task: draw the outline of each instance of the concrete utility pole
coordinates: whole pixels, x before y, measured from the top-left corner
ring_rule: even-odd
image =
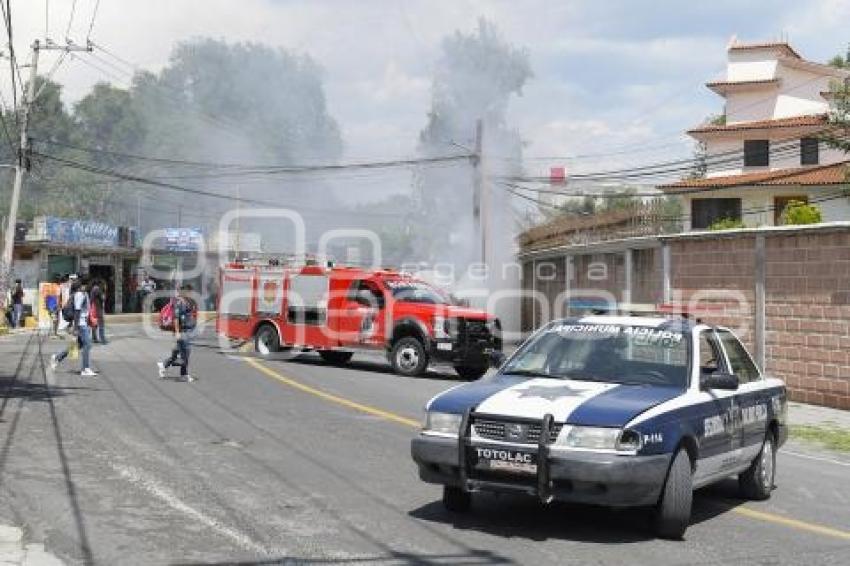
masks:
[[[2,256],[0,260],[0,298],[4,299],[12,271],[14,239],[21,191],[25,169],[25,161],[29,149],[28,124],[33,104],[37,95],[35,88],[39,55],[42,50],[52,50],[69,52],[80,51],[92,51],[91,45],[76,46],[69,43],[65,45],[57,45],[48,41],[43,45],[36,39],[32,45],[32,51],[29,80],[26,93],[21,102],[20,131],[20,140],[17,158],[15,165],[15,175],[10,205],[10,211],[6,228]]]
[[[474,150],[473,165],[475,170],[474,179],[473,204],[473,213],[475,229],[480,239],[479,260],[482,264],[486,264],[487,256],[487,217],[485,188],[485,183],[483,167],[483,135],[484,131],[483,120],[479,119],[476,122],[475,146]]]

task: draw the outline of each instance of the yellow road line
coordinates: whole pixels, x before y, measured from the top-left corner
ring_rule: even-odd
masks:
[[[397,414],[331,394],[304,384],[287,377],[266,366],[256,359],[246,357],[245,361],[264,374],[277,381],[301,391],[340,405],[410,427],[419,428],[421,424],[417,421]],[[745,507],[733,507],[730,511],[745,517],[788,527],[799,531],[803,531],[846,540],[850,540],[850,532],[832,528],[767,512],[759,511]]]
[[[771,513],[760,511],[745,507],[736,507],[731,510],[738,514],[749,518],[777,524],[789,527],[798,530],[810,532],[841,539],[850,540],[850,532],[832,528]]]
[[[421,424],[420,422],[391,412],[357,402],[335,395],[323,391],[304,384],[287,377],[267,367],[256,359],[248,358],[245,361],[266,375],[282,383],[304,392],[334,403],[371,415],[375,416],[410,427],[419,428]]]

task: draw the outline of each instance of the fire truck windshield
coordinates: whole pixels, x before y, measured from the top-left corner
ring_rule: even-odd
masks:
[[[386,283],[396,301],[416,303],[435,304],[451,304],[449,298],[436,288],[421,282],[411,281],[395,281]]]

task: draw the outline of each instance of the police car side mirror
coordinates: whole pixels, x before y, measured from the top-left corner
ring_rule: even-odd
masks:
[[[703,390],[710,390],[714,389],[719,390],[729,390],[733,391],[738,389],[739,385],[739,381],[737,376],[733,374],[714,372],[716,373],[702,374],[700,377],[700,388]]]

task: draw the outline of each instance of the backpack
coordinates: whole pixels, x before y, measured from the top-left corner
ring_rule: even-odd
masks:
[[[197,305],[192,299],[186,298],[184,301],[184,305],[181,311],[181,318],[180,323],[182,329],[191,330],[195,328],[197,319]]]
[[[75,318],[74,298],[74,294],[71,294],[68,299],[66,303],[62,308],[61,314],[64,321],[69,323],[73,323]]]
[[[169,331],[174,330],[174,312],[175,300],[171,298],[160,311],[159,316],[159,325],[161,330]]]

